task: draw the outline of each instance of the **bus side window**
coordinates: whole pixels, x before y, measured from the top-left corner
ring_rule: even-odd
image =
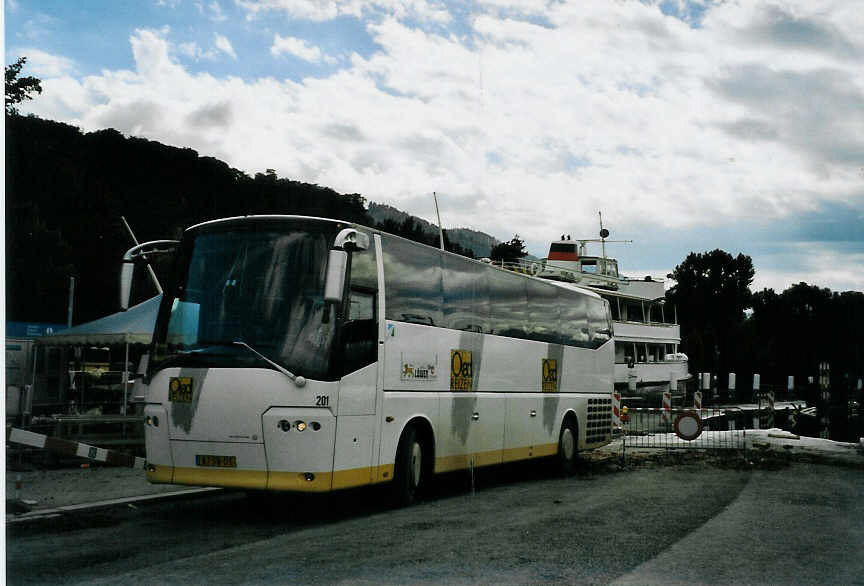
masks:
[[[373,292],[368,292],[352,289],[349,293],[349,305],[347,321],[364,320],[373,320],[375,316],[374,313],[374,305],[375,297]]]
[[[353,372],[377,360],[377,322],[375,312],[375,291],[367,289],[360,289],[352,287],[349,293],[349,304],[346,319],[341,332],[341,340],[342,354],[338,369],[341,375]]]

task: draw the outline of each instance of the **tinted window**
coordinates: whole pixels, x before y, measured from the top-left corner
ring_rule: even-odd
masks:
[[[559,306],[563,343],[570,345],[585,347],[589,347],[587,296],[573,291],[564,290]]]
[[[473,261],[453,255],[442,255],[443,263],[444,313],[443,327],[464,331],[489,332],[489,293],[485,266]]]
[[[610,326],[607,320],[607,314],[605,304],[602,299],[592,298],[588,300],[588,328],[591,335],[591,347],[596,348],[600,346],[612,337],[609,334]]]
[[[518,338],[527,338],[526,320],[527,316],[526,283],[527,279],[514,273],[503,270],[493,269],[487,269],[489,281],[490,317],[490,332],[499,335]]]
[[[534,340],[553,343],[563,343],[562,339],[559,315],[558,287],[551,286],[547,283],[526,279],[529,316],[528,322],[529,326],[529,337]]]
[[[370,243],[369,249],[362,251],[353,251],[351,254],[351,286],[372,289],[377,289],[377,266],[374,242],[371,234],[369,235]]]
[[[442,309],[442,300],[441,255],[436,249],[390,237],[382,237],[384,271],[386,286],[386,319],[428,325],[440,326],[443,322]]]

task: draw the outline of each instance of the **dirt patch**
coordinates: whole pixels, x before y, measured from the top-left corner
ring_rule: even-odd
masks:
[[[7,501],[23,500],[30,510],[40,510],[112,499],[149,495],[177,491],[183,487],[168,485],[154,485],[147,482],[144,471],[139,469],[95,466],[91,463],[85,467],[25,470],[19,471],[7,470],[5,486]]]

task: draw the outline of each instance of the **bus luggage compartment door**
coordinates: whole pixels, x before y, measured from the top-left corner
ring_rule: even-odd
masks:
[[[271,407],[262,416],[268,471],[267,488],[273,490],[316,492],[329,491],[332,486],[332,473],[336,424],[336,418],[327,408]]]

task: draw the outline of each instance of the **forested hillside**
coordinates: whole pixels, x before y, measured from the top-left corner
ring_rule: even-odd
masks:
[[[488,257],[492,248],[499,243],[497,239],[485,233],[465,228],[452,228],[445,230],[447,238],[464,249],[471,250],[479,258]],[[379,225],[389,220],[399,225],[409,219],[417,224],[422,231],[437,240],[438,227],[424,220],[410,215],[389,205],[376,203],[370,201],[367,212],[374,222]]]
[[[201,221],[228,216],[265,213],[298,214],[336,218],[376,226],[365,210],[365,199],[359,194],[342,194],[321,186],[280,178],[271,170],[251,177],[217,159],[199,156],[194,150],[177,148],[144,139],[127,137],[112,129],[86,133],[68,125],[38,118],[6,115],[6,319],[10,321],[66,322],[69,276],[77,277],[74,324],[91,320],[118,309],[118,278],[121,255],[133,244],[120,219],[125,216],[140,241],[178,237],[184,228]],[[418,229],[411,217],[384,226],[389,232],[437,245],[437,234],[431,237]],[[149,298],[155,291],[150,283],[138,278],[133,301]],[[450,248],[467,255],[473,254],[454,244]]]

